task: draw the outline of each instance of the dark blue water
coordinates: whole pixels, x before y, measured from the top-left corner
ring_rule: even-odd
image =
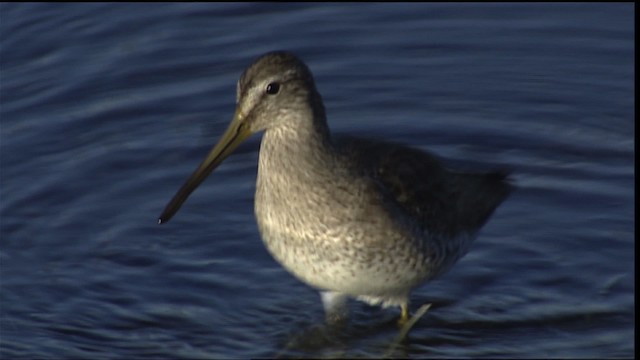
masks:
[[[473,169],[512,168],[518,188],[487,223],[471,250],[448,274],[418,289],[412,296],[412,310],[429,301],[433,307],[392,355],[411,357],[634,357],[634,4],[152,4],[5,4],[0,4],[0,358],[222,358],[290,356],[329,357],[377,357],[385,354],[398,332],[393,322],[399,312],[351,303],[352,319],[343,329],[323,329],[323,311],[317,292],[296,280],[276,263],[262,245],[252,212],[259,135],[247,142],[197,190],[169,225],[155,225],[161,210],[226,127],[234,112],[235,83],[242,70],[260,54],[275,49],[291,49],[310,65],[324,99],[333,131],[394,140],[436,153],[453,166]]]

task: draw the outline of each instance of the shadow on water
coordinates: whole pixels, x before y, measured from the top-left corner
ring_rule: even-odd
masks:
[[[365,324],[358,324],[347,321],[343,321],[338,323],[331,323],[313,324],[306,327],[291,334],[280,347],[282,349],[273,357],[278,358],[312,357],[333,358],[343,358],[348,355],[352,355],[353,347],[353,343],[382,334],[387,334],[398,330],[394,319],[388,316],[383,321],[375,323]],[[384,344],[380,344],[378,348],[369,349],[368,353],[378,353],[383,354],[385,349]]]
[[[353,351],[355,343],[367,340],[370,345],[356,348],[362,349],[362,355],[377,355],[377,357],[408,357],[407,349],[410,342],[409,335],[412,328],[423,316],[432,304],[424,304],[404,326],[399,326],[397,314],[380,309],[372,315],[371,313],[365,320],[344,318],[338,321],[309,325],[288,337],[278,353],[273,356],[277,358],[306,357],[341,358],[348,356],[354,356]],[[379,338],[384,336],[384,340]]]
[[[352,357],[377,358],[405,358],[416,354],[436,356],[447,356],[439,351],[451,346],[456,348],[469,346],[474,347],[476,343],[490,341],[494,337],[499,337],[506,331],[526,337],[539,337],[554,336],[548,332],[553,328],[576,332],[598,331],[592,327],[595,323],[609,322],[614,323],[624,316],[624,311],[613,312],[602,309],[578,309],[558,308],[543,316],[532,318],[524,312],[519,316],[514,318],[501,316],[496,312],[483,313],[482,311],[463,321],[450,319],[442,310],[455,305],[444,301],[439,301],[432,307],[428,304],[423,305],[412,315],[416,319],[415,324],[408,327],[398,328],[398,312],[365,305],[351,312],[349,318],[335,323],[319,323],[300,325],[275,347],[281,349],[268,357],[283,359],[294,358],[327,358],[331,359]],[[488,350],[487,356],[500,355],[499,349]]]

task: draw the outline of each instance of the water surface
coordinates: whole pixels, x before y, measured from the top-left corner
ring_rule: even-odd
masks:
[[[325,101],[331,130],[401,142],[437,154],[452,166],[476,170],[511,168],[519,189],[495,212],[468,254],[448,274],[414,291],[412,310],[429,301],[433,306],[393,355],[411,357],[634,357],[634,4],[186,4],[0,4],[0,357],[5,358],[121,358],[378,357],[386,352],[396,336],[395,309],[383,310],[353,302],[351,322],[343,329],[322,328],[323,314],[318,292],[297,281],[275,262],[262,245],[252,212],[259,135],[241,147],[194,193],[169,225],[157,226],[157,215],[223,131],[234,112],[235,83],[242,70],[262,53],[277,49],[293,50],[311,67]]]

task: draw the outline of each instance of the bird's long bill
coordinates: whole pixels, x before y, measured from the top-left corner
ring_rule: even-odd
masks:
[[[228,128],[219,141],[212,149],[204,160],[183,185],[167,205],[159,218],[158,223],[160,224],[168,222],[171,218],[179,209],[184,202],[195,189],[222,161],[232,153],[234,149],[248,137],[251,133],[243,121],[241,113],[237,110],[231,123]]]

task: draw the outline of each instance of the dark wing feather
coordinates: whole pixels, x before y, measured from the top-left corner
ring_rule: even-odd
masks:
[[[348,137],[340,139],[339,146],[343,154],[353,158],[354,163],[362,164],[360,170],[376,179],[385,190],[426,232],[448,236],[454,236],[462,232],[474,233],[485,223],[496,208],[512,191],[507,172],[502,171],[483,173],[466,173],[456,172],[446,169],[435,156],[419,150],[397,144]]]

